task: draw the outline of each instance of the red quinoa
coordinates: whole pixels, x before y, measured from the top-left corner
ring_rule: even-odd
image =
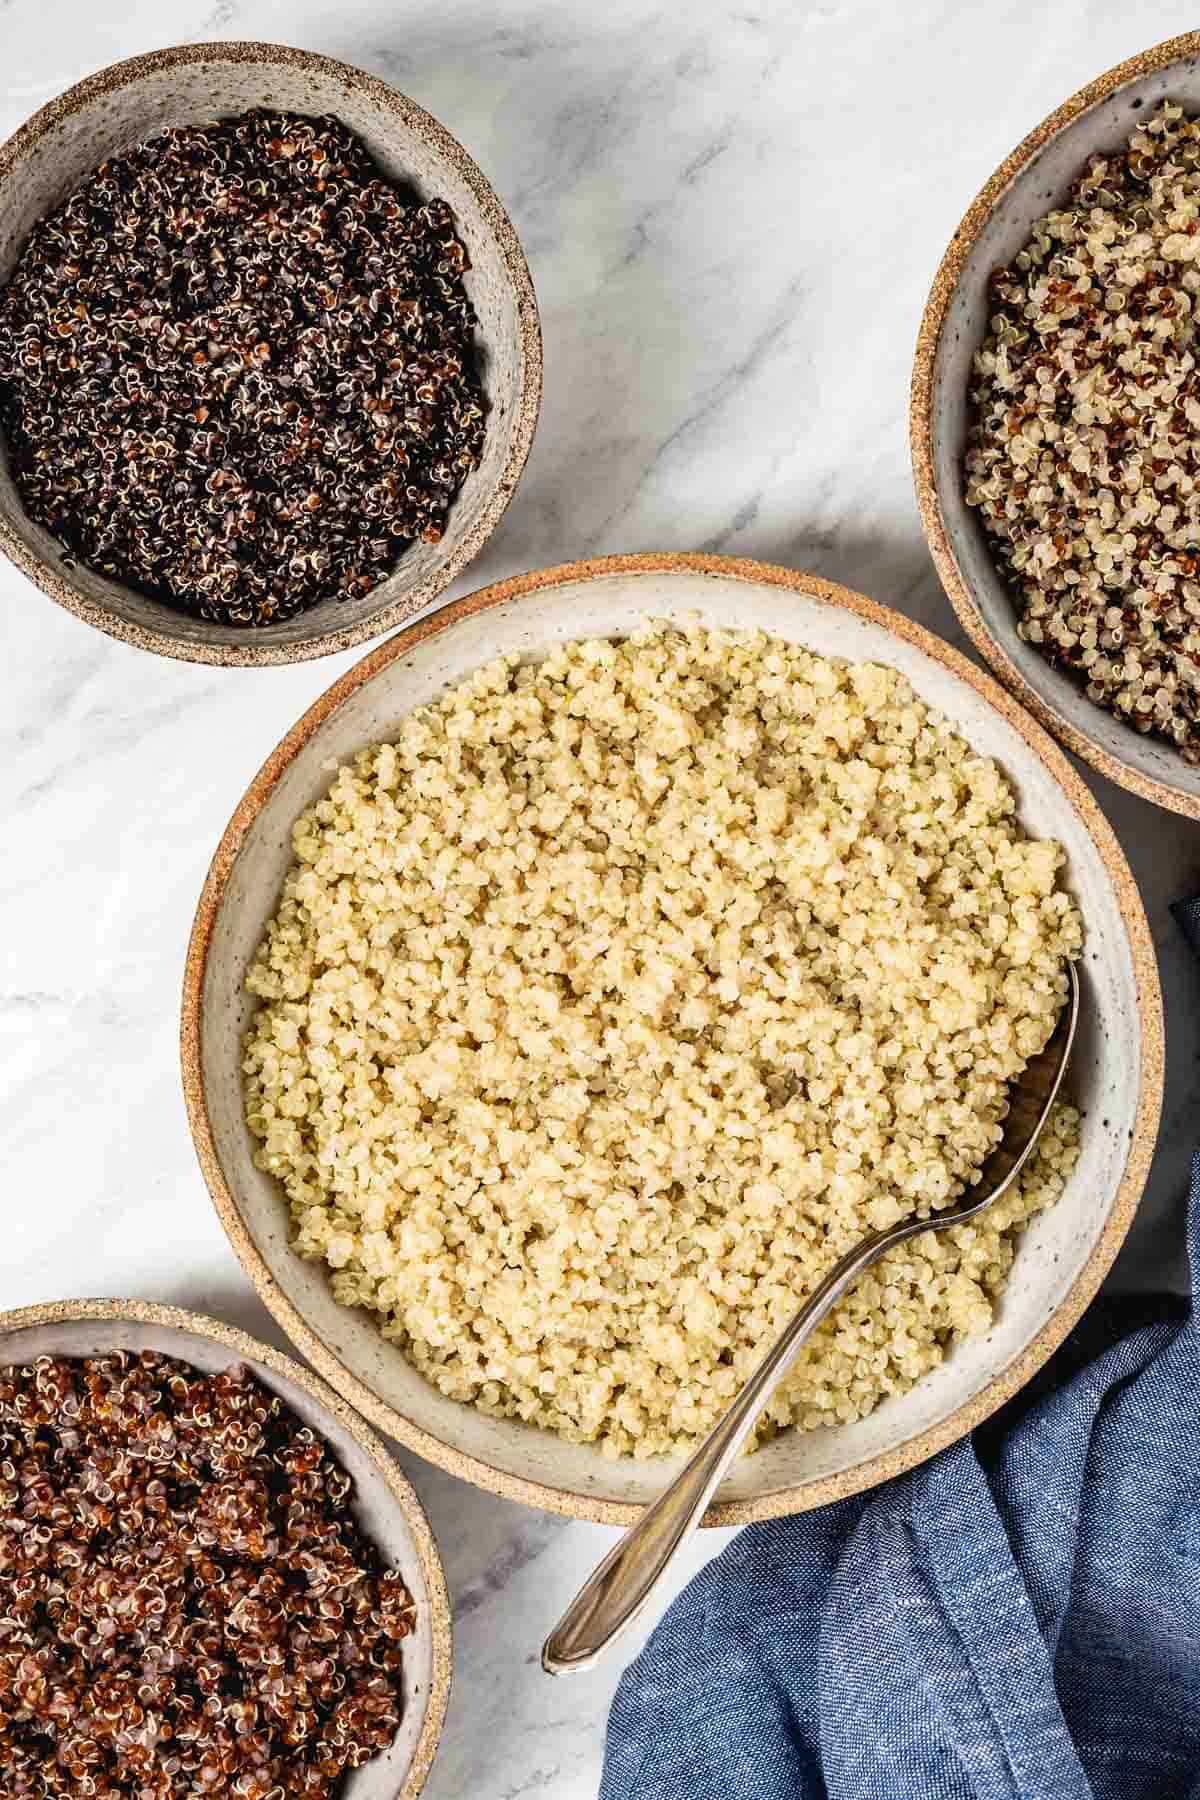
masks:
[[[343,1775],[392,1742],[402,1714],[402,1641],[414,1627],[414,1605],[397,1572],[384,1570],[349,1513],[352,1484],[318,1435],[243,1368],[210,1375],[158,1354],[116,1352],[85,1360],[43,1359],[0,1372],[0,1792],[9,1800],[70,1796],[86,1800],[277,1800],[334,1795]]]

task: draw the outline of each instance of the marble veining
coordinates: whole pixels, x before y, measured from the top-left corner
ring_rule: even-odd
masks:
[[[965,205],[1015,141],[1077,85],[1153,40],[1195,25],[1182,0],[1137,10],[1110,0],[995,0],[985,9],[942,0],[714,1],[691,9],[657,0],[512,0],[433,6],[422,0],[131,0],[119,9],[66,0],[53,10],[1,0],[0,134],[78,77],[117,57],[169,43],[219,37],[275,38],[343,57],[391,80],[439,116],[480,162],[521,231],[539,295],[546,343],[546,395],[533,455],[511,510],[458,592],[528,567],[613,550],[709,548],[807,567],[887,601],[962,644],[918,531],[905,436],[909,368],[920,310],[937,260]],[[177,995],[191,913],[212,849],[248,777],[295,718],[354,657],[288,669],[218,671],[157,660],[103,639],[0,567],[0,1130],[7,1241],[0,1267],[0,1307],[83,1293],[157,1298],[208,1311],[279,1343],[226,1244],[194,1163],[176,1075]],[[555,1684],[536,1665],[541,1638],[610,1537],[603,1529],[550,1518],[483,1495],[405,1453],[440,1542],[457,1611],[456,1689],[429,1800],[584,1800],[595,1793],[615,1666]],[[1159,1152],[1140,1216],[1113,1282],[1140,1289],[1182,1281],[1181,1203],[1187,1159],[1200,1131],[1200,976],[1170,921],[1169,901],[1200,887],[1200,830],[1096,779],[1091,781],[1141,881],[1161,961],[1168,1020],[1168,1085]],[[692,1569],[727,1535],[711,1534],[692,1552]]]

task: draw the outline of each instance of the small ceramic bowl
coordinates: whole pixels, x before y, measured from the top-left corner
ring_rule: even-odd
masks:
[[[995,565],[978,518],[962,497],[971,363],[988,325],[988,276],[1027,243],[1034,222],[1059,203],[1092,154],[1123,148],[1136,124],[1166,97],[1200,111],[1200,32],[1166,42],[1112,69],[1076,93],[1024,139],[989,180],[964,216],[938,269],[920,327],[912,383],[910,433],[917,496],[927,539],[944,587],[966,629],[999,676],[1055,735],[1111,779],[1153,802],[1191,817],[1200,817],[1200,767],[1190,767],[1167,742],[1143,735],[1089,700],[1078,681],[1047,663],[1034,646],[1019,639],[1011,589]]]
[[[416,1604],[417,1625],[404,1647],[404,1713],[399,1734],[388,1750],[345,1778],[343,1800],[412,1800],[422,1789],[437,1748],[448,1701],[451,1676],[451,1632],[449,1604],[441,1560],[419,1499],[375,1435],[328,1387],[289,1358],[235,1328],[176,1307],[133,1301],[79,1300],[39,1305],[0,1314],[0,1368],[27,1363],[38,1356],[87,1357],[116,1350],[149,1351],[174,1357],[207,1372],[243,1365],[325,1440],[354,1482],[353,1506],[358,1524],[389,1566],[399,1570]]]
[[[710,556],[639,556],[571,565],[513,579],[454,603],[377,648],[325,694],[284,740],[249,787],[218,849],[201,896],[187,960],[182,1021],[183,1074],[191,1125],[205,1177],[234,1246],[267,1306],[331,1383],[376,1423],[450,1471],[511,1498],[607,1523],[626,1523],[661,1490],[675,1462],[614,1459],[518,1422],[491,1418],[441,1395],[383,1338],[370,1315],[337,1305],[323,1269],[292,1252],[283,1190],[255,1165],[242,1103],[241,1042],[252,1008],[242,982],[290,866],[292,823],[330,786],[333,765],[394,732],[403,717],[502,652],[535,658],[570,638],[627,635],[642,619],[697,613],[712,626],[762,629],[826,655],[892,665],[982,753],[995,757],[1014,781],[1026,830],[1060,840],[1086,925],[1083,1020],[1069,1084],[1087,1114],[1080,1161],[1064,1195],[1025,1235],[992,1332],[960,1347],[912,1390],[851,1425],[780,1436],[738,1464],[720,1488],[709,1523],[742,1523],[818,1505],[890,1477],[969,1431],[1038,1369],[1096,1292],[1134,1213],[1153,1147],[1161,1096],[1162,1026],[1155,958],[1143,909],[1123,854],[1091,795],[1056,745],[992,679],[911,621],[831,583],[768,565]]]
[[[532,443],[541,396],[542,356],[537,308],[529,271],[514,228],[493,190],[463,147],[419,105],[362,70],[311,53],[269,43],[190,44],[134,58],[93,75],[39,111],[0,150],[0,286],[10,274],[34,225],[107,157],[130,149],[164,126],[211,121],[265,105],[309,115],[334,114],[364,141],[381,169],[420,195],[447,199],[471,262],[464,281],[479,318],[480,369],[489,409],[483,461],[463,486],[449,513],[445,535],[437,545],[414,544],[383,583],[357,601],[327,600],[277,626],[242,628],[201,622],[78,565],[65,568],[59,545],[24,513],[0,448],[0,548],[52,599],[112,636],[164,655],[223,666],[282,664],[337,652],[390,629],[423,609],[469,564],[495,528],[516,487]]]

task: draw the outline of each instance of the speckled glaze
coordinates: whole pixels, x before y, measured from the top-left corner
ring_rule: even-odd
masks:
[[[377,1546],[388,1565],[399,1569],[417,1605],[417,1627],[405,1647],[405,1710],[400,1733],[389,1750],[345,1778],[342,1800],[412,1800],[421,1791],[436,1751],[447,1706],[451,1677],[451,1632],[449,1604],[441,1560],[419,1499],[375,1435],[325,1384],[276,1350],[215,1320],[174,1307],[118,1300],[74,1300],[40,1305],[0,1314],[0,1367],[25,1363],[40,1355],[83,1357],[118,1349],[147,1350],[178,1358],[208,1372],[243,1364],[330,1444],[341,1464],[354,1479],[354,1513],[365,1535]]]
[[[284,739],[250,786],[221,841],[200,898],[186,965],[182,1020],[183,1081],[196,1148],[220,1217],[254,1285],[293,1339],[341,1392],[377,1424],[459,1476],[514,1499],[606,1523],[625,1524],[662,1488],[674,1462],[617,1460],[516,1422],[492,1419],[439,1395],[380,1335],[371,1317],[336,1305],[322,1267],[300,1260],[289,1247],[286,1205],[279,1185],[255,1168],[241,1100],[240,1042],[252,1008],[241,983],[289,867],[292,822],[330,785],[332,763],[393,732],[401,718],[503,651],[534,657],[573,637],[624,635],[644,617],[699,613],[708,624],[760,628],[828,655],[892,664],[982,752],[995,756],[1016,784],[1021,821],[1032,834],[1060,838],[1087,927],[1083,1018],[1069,1086],[1087,1112],[1081,1161],[1060,1204],[1031,1224],[991,1334],[961,1347],[907,1396],[888,1401],[866,1420],[816,1433],[785,1433],[738,1465],[721,1488],[706,1522],[731,1525],[819,1505],[896,1475],[969,1431],[1032,1376],[1090,1301],[1125,1235],[1143,1186],[1156,1133],[1161,1097],[1163,1038],[1156,963],[1143,909],[1124,856],[1090,794],[1053,741],[993,680],[912,621],[830,582],[770,565],[715,556],[641,555],[573,564],[515,578],[455,602],[377,648],[329,690]]]
[[[1025,244],[1037,219],[1059,202],[1092,153],[1122,148],[1138,120],[1167,98],[1200,111],[1200,33],[1190,33],[1157,46],[1101,75],[1060,106],[1015,149],[979,193],[954,235],[937,272],[920,327],[912,382],[910,428],[914,475],[924,530],[944,587],[962,622],[999,676],[1057,736],[1111,779],[1152,802],[1200,819],[1200,768],[1187,766],[1168,743],[1143,735],[1089,700],[1078,682],[1052,666],[1017,634],[1015,609],[1006,581],[996,568],[977,515],[964,504],[962,474],[971,361],[984,336],[988,317],[987,284],[992,269],[1005,263]]]
[[[216,43],[170,48],[117,64],[90,77],[38,112],[0,150],[0,283],[7,279],[36,221],[55,206],[107,156],[128,150],[163,126],[206,121],[266,104],[308,115],[333,113],[364,141],[383,170],[423,196],[438,194],[449,202],[471,261],[464,283],[478,314],[481,374],[489,409],[483,461],[455,499],[441,543],[410,547],[386,582],[355,601],[327,600],[283,624],[254,629],[202,623],[80,566],[65,569],[55,541],[25,516],[0,447],[0,548],[53,599],[89,623],[130,644],[187,660],[226,666],[284,664],[340,651],[392,628],[426,607],[476,556],[502,515],[521,476],[536,426],[542,383],[541,339],[533,286],[517,234],[493,190],[461,145],[416,103],[359,69],[305,51],[265,43]]]

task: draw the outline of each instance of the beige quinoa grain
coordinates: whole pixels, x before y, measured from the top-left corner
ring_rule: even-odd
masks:
[[[1166,102],[1136,129],[1123,153],[1093,158],[1063,205],[1038,221],[1025,248],[991,276],[991,327],[974,363],[973,422],[966,459],[966,499],[978,511],[1017,601],[1020,633],[1049,660],[1078,672],[1091,699],[1138,728],[1175,743],[1187,763],[1200,763],[1200,371],[1197,366],[1197,298],[1200,293],[1200,123]]]
[[[294,828],[295,864],[246,982],[261,1002],[245,1039],[245,1102],[259,1165],[284,1183],[299,1253],[329,1263],[338,1300],[375,1311],[383,1331],[445,1395],[635,1457],[683,1448],[708,1428],[808,1289],[865,1230],[948,1205],[998,1138],[1008,1082],[1047,1039],[1066,992],[1065,962],[1080,946],[1079,914],[1056,882],[1060,847],[1022,835],[1008,782],[886,667],[835,663],[766,636],[710,631],[694,624],[566,645],[534,665],[503,658],[404,721],[394,742],[362,751]],[[1078,1115],[1062,1108],[1024,1185],[975,1223],[908,1243],[864,1279],[827,1323],[769,1407],[762,1431],[856,1419],[936,1366],[955,1336],[987,1328],[1024,1220],[1057,1197],[1077,1153]]]

